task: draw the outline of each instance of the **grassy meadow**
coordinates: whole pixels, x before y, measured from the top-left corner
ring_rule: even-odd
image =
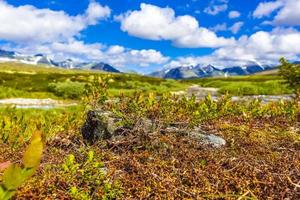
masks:
[[[169,91],[182,91],[195,84],[205,87],[213,87],[220,88],[220,93],[235,95],[270,94],[288,94],[292,93],[278,75],[260,75],[224,78],[210,78],[180,81],[159,79],[131,74],[113,74],[80,70],[68,70],[31,66],[13,63],[0,63],[0,99],[18,97],[63,99],[67,101],[76,101],[78,105],[64,108],[46,109],[18,109],[10,106],[0,107],[0,200],[8,193],[13,194],[15,199],[76,199],[81,200],[108,199],[299,199],[300,146],[299,123],[300,104],[297,100],[289,101],[281,101],[264,104],[257,100],[242,102],[233,102],[226,95],[215,101],[209,96],[199,102],[194,98],[180,98],[170,95]],[[120,123],[123,127],[121,136],[111,140],[100,140],[89,146],[83,141],[80,130],[85,120],[87,110],[98,109],[112,112],[121,119]],[[9,176],[8,168],[1,164],[9,161],[26,169],[28,163],[24,158],[31,144],[35,141],[32,137],[37,131],[41,133],[43,144],[43,154],[41,158],[35,156],[39,163],[38,167],[34,166],[35,174],[23,180],[24,171],[19,171],[21,175]],[[211,133],[226,139],[226,146],[219,148],[213,148],[193,140],[187,135],[174,132],[163,132],[169,126],[187,130],[198,128],[207,133]],[[143,125],[143,119],[149,119],[154,125],[150,133]]]
[[[109,92],[112,96],[129,95],[133,94],[135,92],[147,92],[145,93],[153,92],[161,94],[171,91],[184,90],[190,85],[183,83],[184,84],[171,80],[166,80],[148,77],[132,74],[118,74],[80,70],[70,70],[60,69],[42,66],[33,66],[15,63],[0,63],[0,98],[24,97],[29,98],[44,98],[48,97],[58,99],[75,99],[79,100],[84,94],[85,86],[93,81],[94,77],[104,77],[110,74]]]
[[[256,74],[258,75],[245,76],[233,77],[221,78],[215,77],[217,78],[207,78],[184,81],[182,82],[186,83],[190,83],[197,84],[203,87],[209,87],[220,88],[219,93],[224,94],[228,93],[228,94],[240,96],[245,95],[274,95],[291,94],[292,90],[287,87],[281,77],[277,75],[272,75]]]

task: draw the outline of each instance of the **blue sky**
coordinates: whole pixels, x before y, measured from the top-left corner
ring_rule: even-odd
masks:
[[[212,64],[222,67],[247,64],[253,62],[264,64],[276,64],[279,58],[284,56],[291,60],[298,60],[300,52],[300,34],[299,30],[300,20],[300,0],[275,0],[271,1],[245,0],[155,0],[93,0],[55,0],[51,1],[39,0],[0,0],[0,48],[15,50],[24,54],[45,53],[58,60],[69,58],[80,61],[86,60],[107,62],[123,71],[135,70],[139,72],[146,73],[164,68],[197,64]]]

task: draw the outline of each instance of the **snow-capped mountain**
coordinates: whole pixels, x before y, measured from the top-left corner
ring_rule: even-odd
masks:
[[[76,63],[74,63],[72,59],[67,59],[67,60],[59,62],[56,63],[57,66],[67,69],[74,69],[76,67]]]
[[[49,66],[54,67],[56,67],[68,69],[82,69],[99,70],[103,71],[119,73],[120,71],[108,64],[101,62],[76,62],[70,59],[67,59],[63,61],[56,61],[52,60],[49,56],[42,54],[37,54],[32,56],[30,55],[24,55],[11,51],[0,50],[0,62],[17,62],[34,65],[38,65],[40,64]]]
[[[12,51],[8,51],[2,50],[0,48],[0,57],[14,58],[12,57],[16,56],[16,53]]]
[[[223,77],[241,75],[247,75],[252,74],[263,71],[272,69],[275,66],[270,66],[268,65],[264,66],[258,63],[254,63],[252,62],[248,64],[250,65],[238,66],[226,67],[218,68],[212,65],[208,65],[204,66],[199,64],[194,66],[181,66],[156,72],[150,74],[150,76],[165,78],[176,79],[191,79],[195,78],[212,77]]]

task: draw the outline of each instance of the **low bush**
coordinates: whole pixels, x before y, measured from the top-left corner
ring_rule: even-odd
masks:
[[[64,82],[50,83],[49,86],[49,91],[53,92],[56,95],[64,98],[77,99],[81,97],[84,94],[85,90],[85,83],[77,82],[66,81]]]
[[[289,63],[283,58],[281,59],[280,60],[281,64],[279,72],[282,77],[283,77],[285,81],[291,89],[293,89],[294,92],[299,95],[300,91],[300,64],[295,64]]]

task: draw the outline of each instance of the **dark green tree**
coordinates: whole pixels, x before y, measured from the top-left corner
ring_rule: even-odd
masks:
[[[279,75],[283,77],[290,88],[294,90],[295,94],[299,97],[300,93],[300,64],[294,64],[290,63],[283,58],[280,59],[281,65],[279,68]]]

